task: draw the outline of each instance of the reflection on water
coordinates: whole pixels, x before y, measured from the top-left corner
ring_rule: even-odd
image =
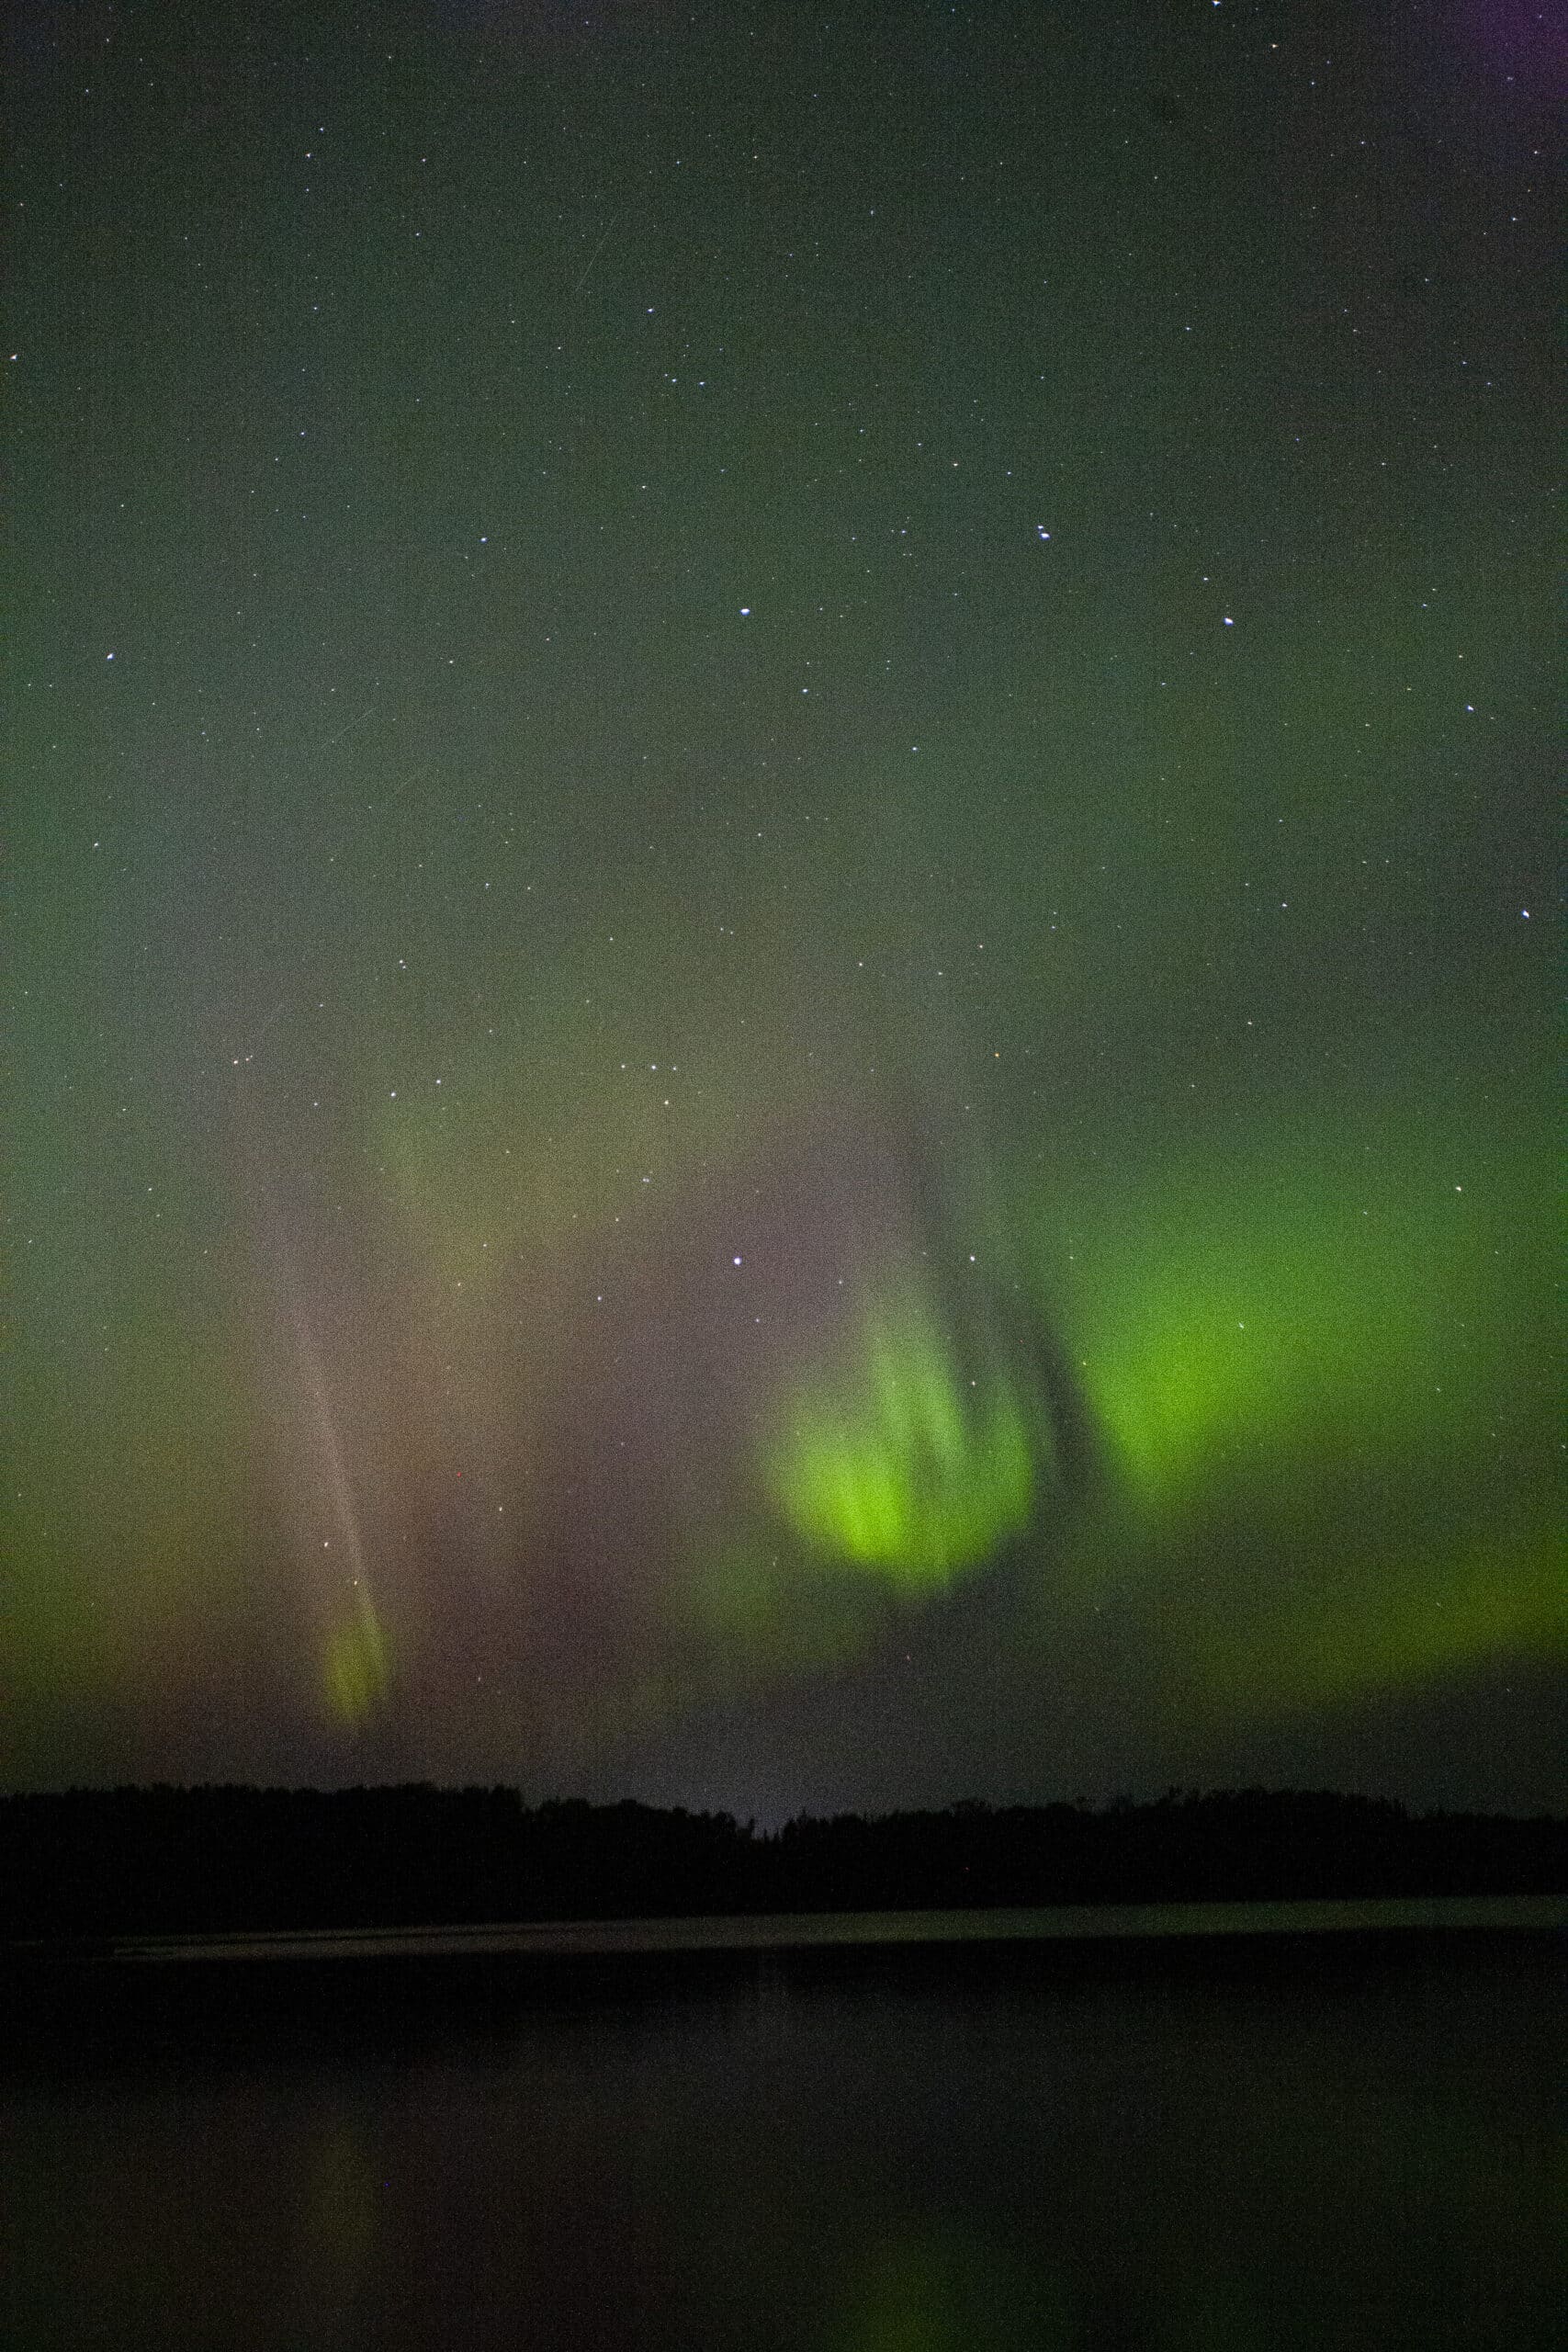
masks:
[[[463,2016],[307,2046],[270,2029],[206,2051],[34,2069],[9,2085],[4,2112],[0,2340],[32,2352],[173,2346],[252,2352],[402,2352],[415,2346],[647,2346],[647,2352],[962,2352],[1024,2348],[1544,2346],[1562,2310],[1554,2062],[1562,2045],[1562,1952],[1532,1937],[1318,1973],[1038,1977],[978,1973],[816,1974],[774,1959],[725,1982],[515,2007],[480,2030]]]

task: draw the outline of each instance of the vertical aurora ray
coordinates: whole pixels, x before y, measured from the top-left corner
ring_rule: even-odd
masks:
[[[787,1528],[820,1553],[916,1590],[939,1587],[962,1570],[980,1565],[1029,1525],[1051,1446],[1043,1400],[1018,1375],[983,1356],[976,1372],[966,1372],[953,1331],[944,1330],[931,1303],[908,1286],[869,1310],[829,1369],[791,1385],[777,1409],[778,1429],[764,1452],[761,1475],[765,1490]]]
[[[318,1554],[312,1537],[302,1536],[299,1569],[310,1615],[317,1624],[323,1696],[338,1719],[350,1725],[361,1723],[385,1701],[389,1685],[388,1650],[372,1593],[358,1510],[315,1340],[301,1306],[295,1302],[290,1317],[300,1394],[303,1461],[297,1464],[292,1490],[298,1510],[309,1513],[313,1503],[334,1534],[321,1538]],[[338,1557],[327,1559],[335,1544]]]
[[[274,1191],[264,1182],[260,1189],[265,1293],[271,1295],[276,1333],[267,1374],[276,1445],[276,1496],[283,1523],[290,1529],[299,1608],[315,1650],[315,1695],[330,1719],[352,1731],[366,1724],[388,1700],[391,1681],[387,1637],[378,1611],[363,1529],[363,1515],[316,1329],[306,1306],[299,1266]]]

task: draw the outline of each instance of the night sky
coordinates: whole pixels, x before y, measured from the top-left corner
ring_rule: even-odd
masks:
[[[1551,334],[1562,40],[1531,0],[1111,0],[1101,6],[418,0],[367,7],[22,2],[12,13],[10,857],[7,1448],[0,1625],[0,1779],[471,1780],[757,1814],[1265,1781],[1514,1808],[1560,1804],[1566,1623],[1557,1316],[1552,570],[1561,402]]]

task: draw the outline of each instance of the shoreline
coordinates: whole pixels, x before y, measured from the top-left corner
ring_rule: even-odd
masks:
[[[386,1929],[318,1929],[225,1937],[114,1939],[109,1949],[117,1962],[143,1963],[271,1960],[316,1962],[383,1958],[571,1957],[764,1951],[913,1944],[1160,1941],[1170,1939],[1517,1931],[1568,1932],[1568,1897],[1451,1897],[979,1908],[968,1910],[859,1911],[429,1926]]]

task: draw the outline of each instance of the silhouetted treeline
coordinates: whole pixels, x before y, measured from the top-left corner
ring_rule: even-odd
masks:
[[[0,1797],[0,1936],[6,1939],[400,1926],[717,1913],[1337,1897],[1568,1893],[1568,1821],[1442,1814],[1414,1816],[1393,1803],[1326,1793],[1172,1792],[1154,1803],[997,1808],[967,1802],[943,1811],[797,1819],[769,1834],[724,1815],[567,1801],[525,1807],[515,1790],[406,1785],[324,1792],[232,1787],[123,1789]]]

